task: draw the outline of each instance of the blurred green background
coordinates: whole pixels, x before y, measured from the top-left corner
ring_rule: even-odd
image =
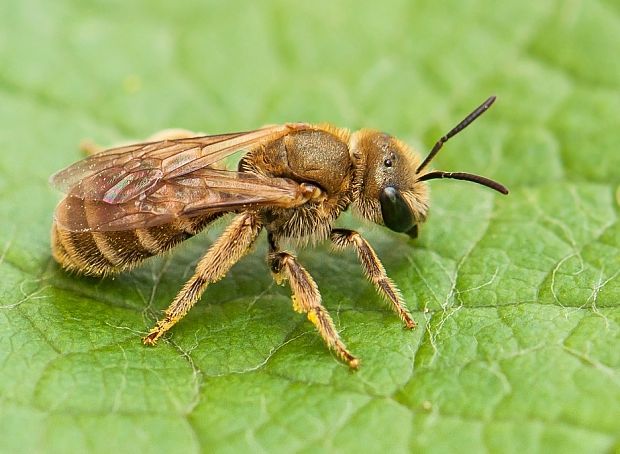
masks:
[[[0,451],[5,452],[433,452],[610,452],[620,449],[620,152],[620,5],[617,0],[491,1],[292,2],[9,0],[0,9]],[[264,260],[264,241],[222,281],[209,288],[201,302],[156,349],[145,349],[138,340],[173,297],[222,226],[183,244],[177,252],[119,277],[102,281],[66,275],[50,260],[49,239],[52,212],[60,196],[47,185],[49,175],[81,157],[76,145],[85,137],[106,144],[143,138],[162,128],[177,127],[216,133],[290,121],[328,122],[349,128],[372,127],[391,132],[422,152],[491,93],[499,96],[496,105],[476,124],[449,143],[433,164],[439,169],[480,173],[505,183],[512,191],[506,198],[466,182],[433,181],[431,216],[416,242],[345,216],[342,224],[359,228],[370,240],[404,294],[420,328],[407,332],[365,281],[353,254],[332,255],[328,246],[300,251],[300,259],[315,277],[346,343],[363,360],[360,372],[352,373],[329,353],[306,320],[292,311],[288,290],[273,285]]]

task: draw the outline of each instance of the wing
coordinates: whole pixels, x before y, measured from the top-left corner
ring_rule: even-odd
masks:
[[[307,189],[295,181],[284,178],[270,178],[248,173],[211,169],[200,169],[184,176],[168,179],[159,185],[158,189],[141,198],[127,202],[111,204],[101,200],[83,198],[70,194],[59,203],[55,213],[55,221],[63,229],[78,232],[117,231],[157,226],[171,222],[181,217],[189,218],[211,214],[267,206],[289,208],[301,205],[308,200]]]
[[[109,149],[80,161],[53,175],[50,179],[52,185],[69,195],[87,200],[102,201],[111,204],[122,204],[157,191],[162,182],[186,175],[201,169],[205,169],[237,151],[280,138],[291,132],[312,128],[306,123],[290,123],[283,125],[277,125],[246,132],[149,142]]]
[[[149,142],[109,149],[74,164],[52,176],[50,180],[52,185],[68,194],[56,208],[55,220],[61,228],[76,232],[125,230],[166,224],[180,217],[191,217],[263,206],[288,207],[298,206],[308,200],[304,188],[290,179],[265,177],[253,174],[215,169],[214,164],[237,151],[280,138],[293,131],[311,129],[310,125],[298,123],[266,127],[246,132]]]

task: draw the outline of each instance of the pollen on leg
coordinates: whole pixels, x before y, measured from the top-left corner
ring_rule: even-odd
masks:
[[[315,327],[329,348],[335,351],[339,358],[344,361],[353,369],[359,368],[359,360],[350,353],[340,338],[333,322],[327,311],[321,304],[321,297],[315,282],[310,275],[297,261],[290,253],[273,251],[268,258],[271,268],[279,269],[291,286],[293,307],[296,312],[306,313],[306,317]]]
[[[309,311],[307,315],[308,320],[315,325],[318,325],[319,321],[319,320],[315,311]]]
[[[296,295],[292,295],[292,298],[293,308],[295,312],[300,313],[304,312],[304,310],[301,304],[300,303],[299,299]],[[310,320],[310,314],[309,312],[308,317]]]

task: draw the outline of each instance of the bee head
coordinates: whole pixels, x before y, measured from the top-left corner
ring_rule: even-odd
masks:
[[[509,191],[501,184],[482,176],[459,172],[425,171],[427,166],[442,147],[445,142],[466,127],[489,108],[496,98],[490,97],[447,134],[438,141],[429,154],[423,161],[403,142],[387,134],[371,130],[361,130],[352,135],[350,149],[356,168],[355,204],[362,217],[387,227],[394,231],[405,233],[416,238],[418,225],[426,219],[429,199],[427,185],[425,181],[438,178],[447,178],[471,181],[488,187],[504,194]]]
[[[415,234],[416,227],[425,220],[428,207],[428,191],[427,184],[416,180],[416,169],[421,161],[408,145],[389,135],[375,130],[360,130],[352,136],[352,153],[357,163],[358,183],[355,205],[362,217],[387,227],[394,231]]]

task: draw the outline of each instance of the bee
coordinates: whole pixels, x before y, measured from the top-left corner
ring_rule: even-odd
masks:
[[[159,255],[200,232],[226,213],[235,214],[230,223],[197,264],[195,274],[187,281],[161,318],[143,339],[144,344],[153,345],[189,311],[209,285],[224,277],[233,265],[249,252],[262,230],[266,230],[269,249],[267,262],[277,284],[289,282],[294,310],[307,316],[329,348],[354,370],[361,362],[346,347],[321,299],[316,283],[294,254],[281,248],[281,243],[287,241],[303,245],[310,241],[330,240],[337,249],[353,248],[356,252],[365,275],[409,329],[417,326],[399,291],[369,243],[356,230],[333,228],[334,221],[351,206],[361,218],[415,238],[420,224],[426,220],[429,204],[427,180],[446,178],[471,181],[505,194],[509,191],[499,183],[481,176],[459,172],[427,171],[428,165],[447,141],[464,129],[492,105],[496,97],[490,97],[436,143],[424,161],[406,144],[393,136],[376,130],[364,129],[355,132],[325,124],[290,123],[265,127],[251,131],[213,135],[199,135],[186,131],[169,131],[145,142],[112,148],[96,153],[51,176],[51,184],[65,193],[55,212],[51,235],[53,258],[66,270],[94,276],[106,276],[130,269],[150,257]],[[241,150],[245,151],[235,170],[224,168],[221,160]]]

